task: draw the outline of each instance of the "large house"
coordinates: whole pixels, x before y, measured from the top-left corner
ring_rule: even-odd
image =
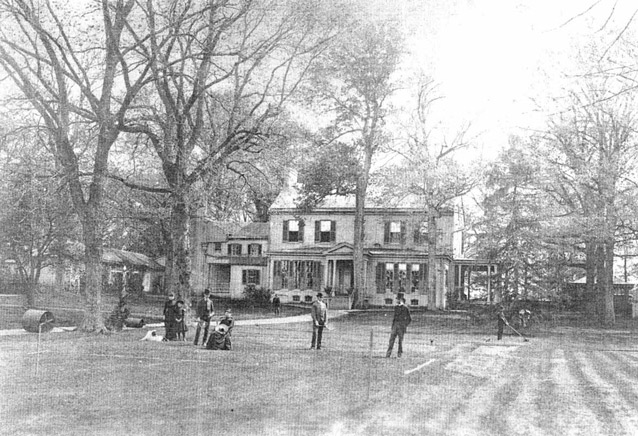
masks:
[[[330,295],[334,303],[349,307],[351,293],[354,283],[353,255],[355,203],[354,197],[338,196],[328,197],[310,211],[298,208],[298,185],[289,183],[270,207],[270,223],[252,223],[237,231],[227,232],[218,225],[197,220],[192,224],[194,248],[193,275],[195,289],[209,288],[214,295],[241,299],[245,287],[250,284],[268,288],[277,293],[283,302],[310,302],[319,290]],[[369,199],[366,204],[364,253],[365,281],[361,294],[364,304],[375,306],[392,305],[397,292],[404,292],[409,305],[419,307],[446,308],[448,294],[456,293],[458,298],[470,298],[470,272],[483,270],[493,273],[495,268],[467,260],[461,261],[461,234],[454,209],[444,210],[436,220],[436,301],[428,301],[427,276],[428,258],[427,235],[427,218],[418,202],[409,199],[390,205]],[[491,282],[487,279],[488,300],[492,294],[489,289]]]

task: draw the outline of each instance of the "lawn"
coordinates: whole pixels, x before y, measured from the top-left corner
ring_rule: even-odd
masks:
[[[59,291],[55,292],[41,292],[36,295],[35,309],[46,310],[52,313],[55,317],[57,326],[75,326],[80,325],[83,315],[83,301],[80,294],[68,291]],[[164,306],[165,296],[146,294],[139,295],[130,294],[127,299],[132,317],[144,319],[146,323],[157,323],[163,321],[162,311]],[[226,308],[230,307],[235,315],[241,319],[258,319],[272,316],[272,308],[256,307],[242,301],[216,298],[214,302],[216,314],[221,316]],[[22,328],[22,317],[26,308],[11,306],[0,306],[0,330]],[[102,309],[106,315],[115,308],[119,299],[119,294],[105,293],[102,296]],[[296,315],[309,312],[309,307],[284,306],[285,315]]]
[[[309,351],[311,329],[309,323],[237,326],[233,336],[234,351],[207,351],[182,342],[161,343],[139,342],[146,330],[134,329],[103,337],[76,332],[43,334],[39,349],[36,334],[0,337],[0,417],[5,435],[304,435],[551,434],[638,434],[638,354],[634,325],[628,330],[602,330],[556,325],[535,328],[529,343],[512,334],[497,343],[491,323],[476,327],[464,317],[418,311],[407,334],[404,358],[384,358],[391,316],[389,312],[354,313],[332,321],[333,331],[326,332],[322,351]]]

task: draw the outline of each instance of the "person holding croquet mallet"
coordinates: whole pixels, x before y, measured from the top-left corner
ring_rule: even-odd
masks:
[[[398,344],[397,357],[401,357],[403,353],[403,338],[408,326],[411,322],[411,316],[409,308],[405,304],[404,294],[398,292],[397,297],[397,304],[394,309],[394,313],[389,344],[386,355],[387,358],[391,357],[392,352],[395,340],[398,335]]]
[[[498,322],[497,327],[497,340],[501,340],[502,338],[504,326],[509,324],[505,316],[504,311],[504,307],[501,305],[499,305],[498,308],[497,318]]]
[[[313,322],[313,332],[311,342],[311,349],[321,349],[322,335],[327,319],[327,306],[323,301],[323,297],[322,293],[318,293],[315,300],[312,305],[311,310],[311,315]]]

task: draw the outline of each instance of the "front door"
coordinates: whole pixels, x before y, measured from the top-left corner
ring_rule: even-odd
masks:
[[[353,270],[352,261],[346,260],[337,260],[337,287],[336,292],[340,294],[349,294],[353,286]]]

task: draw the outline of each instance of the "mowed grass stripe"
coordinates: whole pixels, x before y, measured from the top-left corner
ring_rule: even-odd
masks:
[[[575,352],[574,356],[590,389],[596,391],[600,399],[599,403],[605,410],[605,415],[610,417],[605,420],[610,423],[614,433],[619,434],[634,434],[638,433],[638,415],[635,410],[626,404],[618,389],[607,381],[601,374],[604,368],[600,361],[596,360],[596,356],[599,352],[590,353],[580,352]]]
[[[590,407],[586,399],[589,394],[584,378],[573,361],[573,356],[570,352],[566,352],[562,349],[556,349],[553,354],[552,367],[550,376],[556,387],[554,401],[562,405],[562,409],[566,409],[567,413],[556,415],[553,405],[547,409],[554,417],[558,431],[553,434],[572,435],[599,435],[610,434],[604,432],[604,424],[599,420],[604,416],[595,403],[591,404],[594,408]]]
[[[609,381],[613,386],[617,386],[619,395],[624,399],[623,403],[629,405],[631,410],[638,410],[638,380],[635,369],[627,366],[618,352],[597,352],[592,356],[597,362],[596,367],[604,379]],[[635,432],[638,433],[638,427]]]
[[[545,379],[548,372],[549,361],[546,359],[540,359],[528,360],[523,357],[519,359],[513,359],[513,363],[516,365],[518,392],[518,396],[507,405],[507,410],[505,414],[508,428],[515,434],[534,436],[538,435],[543,436],[548,434],[547,431],[541,428],[543,424],[547,425],[553,421],[553,415],[541,414],[540,409],[543,403],[538,400],[544,396],[541,393],[547,392],[547,382],[543,381],[544,387],[541,387],[541,379]],[[550,390],[553,390],[551,384],[549,384]]]

